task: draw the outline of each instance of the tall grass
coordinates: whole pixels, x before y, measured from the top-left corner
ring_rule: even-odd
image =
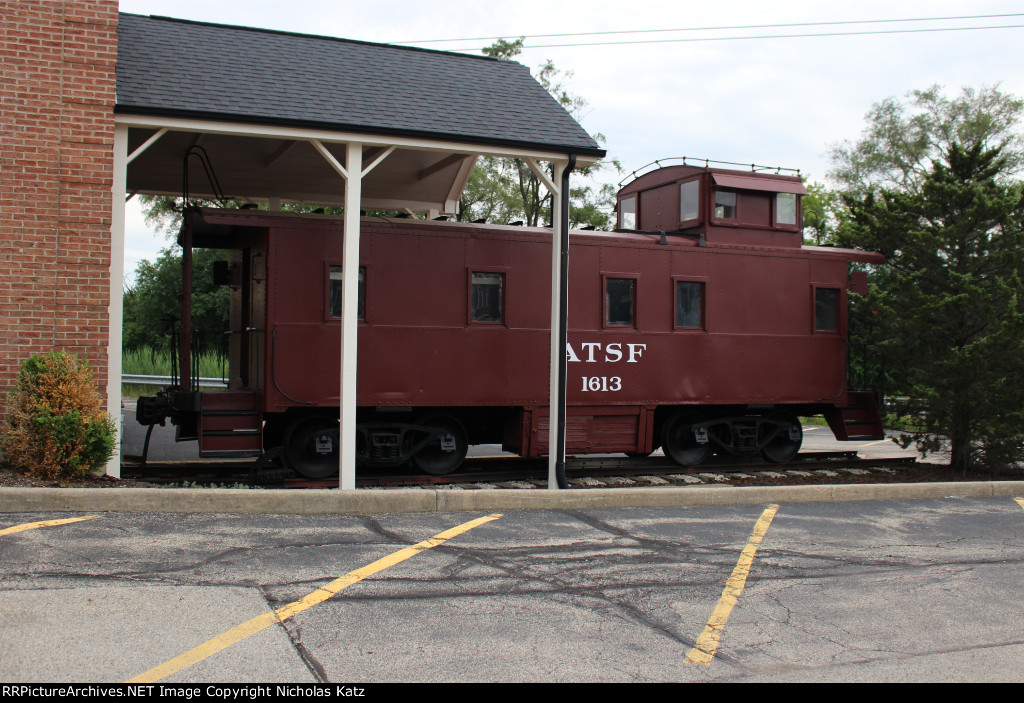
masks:
[[[170,354],[167,350],[158,351],[148,348],[136,350],[124,350],[122,360],[122,370],[124,374],[131,374],[165,376],[173,375]],[[220,378],[226,371],[226,367],[223,357],[216,354],[207,353],[199,356],[199,375],[203,377],[211,377]],[[122,384],[122,397],[129,398],[136,398],[141,395],[148,396],[154,395],[161,387],[155,386],[128,384]]]

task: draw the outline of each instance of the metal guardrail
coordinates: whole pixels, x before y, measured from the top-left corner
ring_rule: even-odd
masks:
[[[170,386],[173,379],[169,376],[142,375],[130,374],[122,374],[121,379],[122,384],[146,385],[159,386]],[[229,383],[225,380],[217,377],[200,377],[198,380],[198,386],[209,388],[227,388]]]

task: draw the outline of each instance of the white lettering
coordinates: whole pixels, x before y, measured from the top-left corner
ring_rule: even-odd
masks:
[[[582,391],[586,392],[611,391],[620,391],[622,387],[621,377],[616,376],[612,377],[600,376],[589,377],[585,376],[581,377],[582,383]]]
[[[567,362],[578,362],[595,363],[601,361],[608,363],[615,363],[620,362],[624,359],[623,343],[615,342],[605,344],[598,342],[586,342],[576,343],[582,347],[583,358],[577,353],[571,342],[566,343],[566,356]],[[626,363],[638,363],[647,347],[647,343],[624,343],[628,349]],[[602,351],[602,345],[605,354],[599,359],[597,353]]]
[[[636,363],[638,358],[642,356],[642,352],[646,349],[647,344],[633,344],[628,344],[629,356],[627,363]]]

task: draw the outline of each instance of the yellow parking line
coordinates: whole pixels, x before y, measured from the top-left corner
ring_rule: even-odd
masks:
[[[890,437],[885,439],[872,442],[866,444],[858,445],[858,448],[866,447],[876,445],[878,444],[891,442]]]
[[[43,521],[29,523],[13,526],[8,528],[0,529],[0,536],[11,534],[38,528],[65,524],[92,519],[99,518],[99,515],[90,515],[82,517]]]
[[[501,518],[502,514],[493,514],[464,523],[411,546],[402,549],[334,580],[310,594],[275,611],[255,617],[196,647],[127,681],[126,683],[152,683],[184,669],[244,639],[332,597],[345,588],[385,569],[441,544],[480,525]]]
[[[1023,510],[1024,508],[1024,498],[1016,497],[1015,496],[1014,501],[1018,503]]]
[[[750,538],[726,584],[717,606],[711,616],[706,627],[687,656],[686,662],[699,665],[710,666],[719,644],[722,631],[745,586],[745,582],[749,574],[756,551],[780,506],[774,504],[766,508],[756,523]]]

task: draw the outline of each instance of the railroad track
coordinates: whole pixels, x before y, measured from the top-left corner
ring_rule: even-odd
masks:
[[[855,452],[818,452],[799,455],[794,461],[784,464],[766,464],[762,462],[709,463],[690,468],[680,467],[664,457],[632,458],[616,457],[567,459],[566,475],[571,486],[578,488],[632,485],[654,485],[726,482],[736,478],[768,474],[813,477],[816,471],[823,478],[825,472],[834,473],[845,470],[865,472],[875,469],[894,471],[897,467],[915,465],[913,458],[877,459],[858,459]],[[474,487],[523,488],[543,487],[547,485],[548,468],[546,461],[533,459],[501,458],[465,462],[471,470],[443,476],[403,475],[364,476],[357,479],[357,487],[432,487],[444,485],[466,485]],[[283,483],[287,487],[337,487],[337,479],[318,482],[290,478]]]
[[[568,459],[566,473],[571,486],[580,488],[612,486],[744,482],[751,478],[829,478],[829,474],[863,475],[870,470],[890,472],[917,465],[913,458],[859,459],[854,451],[838,452],[805,452],[787,464],[766,464],[753,459],[746,461],[713,461],[690,468],[681,467],[662,456],[639,458],[615,457],[584,457]],[[357,488],[434,487],[448,485],[465,487],[532,488],[547,486],[547,460],[513,457],[468,458],[460,472],[441,476],[364,471],[357,477]],[[252,485],[251,462],[150,462],[145,467],[129,463],[122,465],[122,476],[161,485]],[[297,478],[281,478],[282,470],[272,470],[264,476],[263,484],[287,488],[337,488],[337,477],[320,480]]]

